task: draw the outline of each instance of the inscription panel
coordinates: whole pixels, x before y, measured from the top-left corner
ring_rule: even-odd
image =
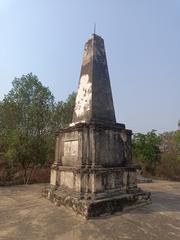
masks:
[[[64,156],[78,156],[78,140],[73,140],[75,141],[65,141],[64,144]]]

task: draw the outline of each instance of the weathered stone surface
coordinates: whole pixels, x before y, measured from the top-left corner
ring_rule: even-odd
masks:
[[[121,210],[125,204],[128,205],[133,203],[138,204],[143,198],[143,201],[149,203],[150,201],[150,194],[141,191],[137,188],[136,173],[136,169],[132,163],[131,152],[131,131],[125,129],[124,126],[118,125],[108,125],[97,123],[82,123],[75,126],[66,128],[61,130],[57,134],[57,138],[62,140],[57,140],[58,144],[56,147],[56,161],[52,167],[51,186],[44,191],[43,195],[60,205],[68,206],[78,213],[87,218],[104,213],[112,213]],[[75,203],[74,207],[71,206],[72,202]],[[101,203],[96,201],[101,199]],[[98,207],[102,204],[102,208]],[[109,207],[112,211],[108,211]],[[77,150],[74,150],[74,145]],[[103,211],[99,209],[104,209]]]
[[[123,211],[125,212],[119,212],[111,216],[106,216],[100,217],[86,221],[67,208],[62,207],[58,207],[41,197],[40,196],[40,191],[45,186],[41,184],[7,187],[0,187],[0,239],[5,240],[95,240],[110,240],[126,239],[133,240],[179,240],[180,230],[180,182],[160,181],[153,181],[153,183],[143,184],[139,185],[143,190],[152,193],[152,204],[135,208],[130,208]]]
[[[115,122],[115,115],[112,96],[111,88],[106,57],[105,49],[104,45],[104,41],[99,35],[93,34],[91,38],[90,38],[85,45],[83,59],[80,76],[79,84],[76,101],[75,108],[73,116],[72,125],[79,122],[101,121],[105,121],[113,123]]]
[[[136,174],[136,168],[132,162],[131,130],[126,129],[124,124],[116,123],[109,76],[103,39],[94,34],[86,43],[85,47],[79,85],[73,117],[73,122],[67,127],[59,130],[56,134],[56,148],[55,161],[52,167],[51,185],[43,191],[43,195],[60,205],[68,206],[78,213],[87,218],[106,213],[112,213],[123,209],[124,205],[135,204],[143,199],[144,202],[150,203],[150,194],[142,191],[137,187]]]
[[[61,189],[60,191],[52,188],[50,185],[49,187],[45,187],[42,191],[42,195],[50,200],[58,206],[63,206],[70,207],[75,212],[79,215],[83,216],[86,220],[87,219],[99,216],[105,214],[113,214],[116,212],[121,211],[126,207],[131,205],[136,206],[151,203],[150,197],[150,193],[148,192],[143,191],[139,188],[130,189],[126,192],[121,192],[121,195],[118,191],[115,196],[114,192],[110,193],[105,196],[104,194],[98,199],[92,199],[92,195],[86,195],[86,198],[85,198],[81,196],[75,196],[73,192],[69,191],[67,190],[69,189]]]

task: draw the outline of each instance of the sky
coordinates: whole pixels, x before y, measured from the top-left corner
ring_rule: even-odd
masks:
[[[145,133],[154,129],[160,132],[176,130],[178,121],[180,117],[180,6],[180,0],[82,0],[0,0],[0,101],[7,94],[12,87],[12,82],[14,78],[31,72],[37,76],[44,86],[49,87],[56,100],[65,100],[72,91],[77,91],[84,45],[93,32],[94,23],[96,23],[96,33],[104,38],[105,44],[112,90],[117,122],[124,123],[128,129],[132,129],[134,133],[141,132]]]

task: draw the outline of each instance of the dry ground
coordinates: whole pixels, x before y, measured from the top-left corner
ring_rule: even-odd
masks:
[[[143,240],[156,239],[164,240],[169,239],[171,240],[180,239],[180,183],[176,182],[160,181],[156,181],[153,183],[141,184],[142,188],[152,192],[152,205],[137,208],[127,212],[121,213],[111,216],[86,221],[65,208],[57,207],[46,199],[42,198],[40,193],[43,186],[42,184],[24,186],[2,187],[0,189],[0,240],[48,240],[65,240],[63,239],[72,240],[94,240],[124,239]]]

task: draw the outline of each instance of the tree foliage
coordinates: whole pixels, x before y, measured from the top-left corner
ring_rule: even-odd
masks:
[[[61,127],[70,122],[71,120],[75,99],[75,93],[69,96],[66,102],[61,102],[55,103],[53,95],[48,88],[43,86],[36,76],[31,73],[30,74],[24,75],[20,78],[15,78],[12,84],[13,86],[11,90],[4,98],[0,105],[0,157],[6,160],[9,165],[21,166],[24,171],[24,183],[28,183],[28,182],[35,167],[44,165],[46,163],[53,160],[54,146],[54,132],[57,127]]]
[[[159,163],[160,159],[160,146],[161,140],[155,130],[152,130],[146,134],[138,133],[133,136],[133,156],[136,161],[142,165],[144,171],[149,172],[153,175],[155,175],[155,171],[158,163]]]
[[[24,75],[20,78],[15,78],[12,83],[13,87],[11,91],[5,97],[2,103],[1,108],[1,128],[2,130],[1,134],[5,142],[6,147],[5,156],[7,160],[13,164],[20,164],[24,171],[24,183],[28,182],[34,167],[38,165],[43,165],[47,161],[49,149],[49,139],[51,131],[51,119],[54,102],[54,98],[49,89],[43,86],[36,76],[31,73],[30,74]],[[27,171],[30,167],[31,170],[28,177],[27,175]]]
[[[161,134],[157,134],[155,130],[151,130],[153,131],[146,133],[148,134],[143,134],[139,133],[134,135],[133,140],[133,157],[136,162],[142,166],[143,172],[145,174],[150,174],[157,177],[166,178],[176,180],[180,180],[180,129],[172,132],[165,132]]]
[[[63,127],[68,124],[72,121],[72,117],[75,104],[76,93],[74,92],[71,94],[70,94],[65,102],[61,101],[57,102],[54,106],[53,121],[53,125],[55,129]]]
[[[173,132],[166,132],[160,135],[160,136],[162,140],[161,149],[161,161],[158,167],[157,172],[158,175],[163,177],[175,180],[180,180],[180,130],[177,130]]]

